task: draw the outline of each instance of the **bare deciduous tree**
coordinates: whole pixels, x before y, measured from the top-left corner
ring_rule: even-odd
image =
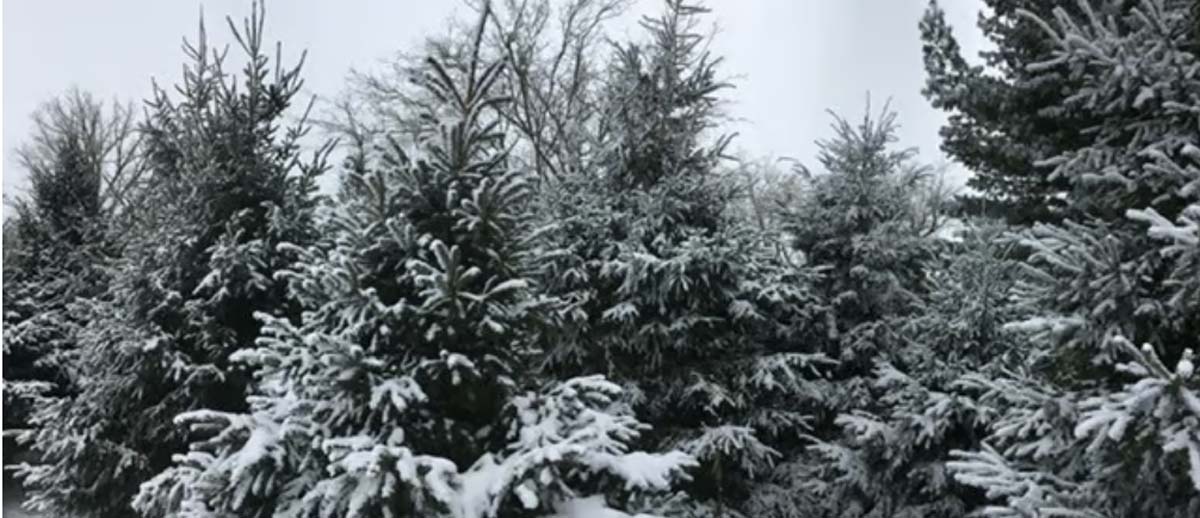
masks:
[[[131,202],[132,196],[144,173],[138,150],[140,138],[133,106],[114,102],[108,108],[89,93],[73,89],[44,103],[32,116],[34,127],[29,141],[17,150],[18,162],[28,173],[33,203],[45,205],[37,208],[46,214],[92,206],[96,216],[114,216],[125,210]]]
[[[413,119],[434,101],[412,85],[427,68],[423,66],[424,56],[435,55],[446,67],[462,67],[471,62],[467,53],[479,52],[484,61],[501,61],[505,64],[500,82],[507,99],[499,113],[515,140],[510,158],[524,160],[540,179],[555,178],[574,168],[585,167],[591,152],[596,150],[601,74],[605,26],[627,10],[631,0],[569,0],[557,3],[550,0],[464,0],[483,23],[467,27],[463,20],[452,20],[446,36],[429,38],[421,52],[398,54],[377,71],[352,73],[350,94],[336,105],[333,130],[352,136],[351,141],[361,144],[367,136],[383,134],[415,138],[419,123]]]
[[[486,1],[476,4],[477,9],[493,9],[485,41],[507,62],[507,86],[513,101],[504,116],[528,141],[535,169],[541,177],[561,175],[571,167],[582,165],[595,136],[586,130],[598,115],[597,87],[599,83],[597,57],[603,54],[597,49],[604,40],[604,25],[626,11],[630,2],[626,0],[571,0],[554,5],[547,0],[501,0],[493,5]]]

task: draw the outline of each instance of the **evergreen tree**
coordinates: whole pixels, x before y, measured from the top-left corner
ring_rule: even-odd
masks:
[[[1089,140],[1084,130],[1099,121],[1087,114],[1064,108],[1063,102],[1080,84],[1069,76],[1051,80],[1028,69],[1028,65],[1048,58],[1056,44],[1036,23],[1018,13],[1025,9],[1047,18],[1057,7],[1078,13],[1077,0],[985,0],[987,9],[979,14],[979,27],[995,48],[980,53],[984,65],[968,64],[937,1],[933,0],[920,24],[927,81],[923,92],[936,108],[948,112],[948,124],[941,129],[943,151],[975,173],[967,182],[991,204],[1003,207],[1003,215],[1012,223],[1062,219],[1064,208],[1061,197],[1070,187],[1070,182],[1033,166],[1041,158],[1084,145]],[[1106,10],[1116,12],[1126,1],[1104,2]]]
[[[74,91],[43,104],[33,117],[35,132],[31,142],[17,151],[19,162],[29,175],[30,189],[27,195],[15,201],[16,216],[5,222],[4,295],[4,381],[4,427],[9,430],[23,429],[38,398],[72,390],[71,358],[77,354],[75,332],[84,324],[71,309],[78,300],[97,296],[107,284],[106,261],[116,252],[109,226],[118,215],[122,189],[136,173],[132,111],[115,104],[111,111],[84,92]]]
[[[965,60],[936,0],[920,24],[929,99],[949,115],[942,148],[977,173],[957,211],[1003,213],[1019,230],[973,220],[947,233],[945,191],[910,149],[897,149],[894,112],[836,121],[818,156],[823,175],[798,166],[787,180],[729,158],[722,123],[720,63],[699,28],[707,9],[684,0],[665,0],[665,13],[642,20],[646,41],[616,44],[609,60],[596,51],[605,24],[626,7],[626,0],[469,2],[480,17],[399,60],[391,75],[360,75],[340,129],[351,140],[335,198],[315,193],[332,142],[302,157],[309,110],[290,122],[303,61],[288,69],[265,51],[262,4],[231,31],[244,57],[233,72],[225,50],[209,49],[203,21],[179,86],[156,90],[136,134],[131,109],[106,110],[83,93],[56,100],[38,112],[32,143],[18,153],[32,186],[4,227],[4,425],[31,455],[15,468],[34,512],[71,517],[340,518],[411,515],[461,518],[690,516],[699,517],[1200,517],[1200,383],[1194,374],[1200,327],[1200,12],[1194,0],[989,0],[979,26],[995,46],[976,67]]]
[[[888,415],[904,403],[884,383],[896,365],[907,368],[905,324],[922,312],[929,283],[925,270],[938,252],[932,231],[916,202],[928,170],[913,164],[913,149],[894,149],[896,115],[885,107],[878,118],[869,112],[857,126],[835,115],[834,138],[818,142],[820,153],[818,157],[826,173],[814,177],[792,206],[784,207],[784,226],[796,250],[823,272],[815,288],[821,295],[825,334],[815,342],[821,350],[838,361],[811,436],[815,442],[795,467],[804,483],[795,490],[805,496],[795,513],[834,516],[887,516],[900,510],[902,489],[890,483],[905,466],[886,467],[888,461],[907,462],[899,456],[882,462],[880,458],[896,452],[874,447],[885,439]]]
[[[201,410],[180,415],[178,424],[206,434],[171,468],[144,485],[135,506],[147,516],[277,516],[338,517],[419,515],[482,517],[603,512],[636,504],[640,492],[665,492],[694,462],[680,451],[659,455],[629,449],[645,427],[615,403],[621,389],[597,376],[545,382],[530,369],[549,301],[536,293],[532,276],[543,252],[526,210],[528,172],[510,169],[496,108],[504,100],[491,94],[502,64],[484,65],[475,53],[458,68],[431,57],[421,83],[435,102],[413,116],[422,121],[414,150],[391,138],[375,157],[364,147],[351,154],[340,201],[322,224],[322,239],[312,245],[286,244],[300,259],[282,273],[301,312],[299,320],[258,313],[265,324],[258,348],[241,352],[235,360],[256,366],[258,383],[247,414]]]
[[[732,515],[770,508],[786,490],[756,495],[756,482],[772,475],[772,467],[799,442],[807,420],[806,411],[822,393],[816,373],[828,360],[806,347],[817,303],[809,290],[814,274],[808,267],[788,265],[768,244],[773,236],[757,231],[754,223],[733,217],[737,180],[723,171],[727,138],[711,136],[719,115],[717,60],[703,49],[707,41],[696,30],[703,7],[673,0],[666,2],[666,14],[643,21],[650,42],[620,46],[610,69],[596,170],[581,169],[544,190],[544,212],[553,224],[554,262],[544,277],[548,291],[567,302],[559,311],[564,323],[548,352],[547,369],[558,376],[601,372],[627,388],[629,404],[655,429],[645,443],[689,452],[701,462],[689,489],[691,514]]]
[[[910,313],[922,304],[925,261],[933,257],[932,229],[921,224],[920,209],[915,203],[919,185],[927,179],[927,170],[912,163],[915,149],[892,149],[896,138],[895,114],[885,106],[881,116],[873,119],[869,111],[857,127],[835,115],[834,138],[819,142],[819,160],[828,174],[815,177],[807,193],[792,207],[785,208],[788,219],[784,229],[792,236],[793,247],[802,252],[810,263],[826,268],[820,287],[830,300],[828,353],[841,360],[845,372],[858,372],[870,368],[872,360],[887,352],[892,318]]]
[[[1023,237],[1032,254],[1018,300],[1039,315],[1010,325],[1033,333],[1034,348],[1020,370],[1001,379],[975,378],[974,387],[998,415],[985,448],[957,454],[962,458],[952,466],[959,481],[985,489],[997,504],[989,511],[998,516],[1044,515],[1081,516],[1195,516],[1200,510],[1200,412],[1192,356],[1200,331],[1196,228],[1200,172],[1196,126],[1197,55],[1191,42],[1193,22],[1190,5],[1164,0],[1144,0],[1131,7],[1124,18],[1107,17],[1081,1],[1082,17],[1057,9],[1053,21],[1025,12],[1058,45],[1052,57],[1032,68],[1048,80],[1067,75],[1083,83],[1065,106],[1104,121],[1089,134],[1090,142],[1039,162],[1056,176],[1070,180],[1075,194],[1066,201],[1089,218],[1081,222],[1036,226]]]
[[[284,285],[273,274],[291,260],[289,253],[276,251],[277,242],[305,242],[311,238],[310,214],[314,206],[314,178],[322,169],[319,158],[312,164],[301,164],[297,141],[305,132],[304,120],[286,129],[280,123],[301,85],[298,68],[271,67],[263,48],[263,9],[258,5],[240,30],[229,23],[247,59],[240,79],[225,73],[225,52],[209,52],[202,24],[198,45],[184,45],[191,63],[177,89],[179,99],[158,89],[142,131],[147,177],[138,210],[130,212],[121,259],[114,265],[111,283],[103,295],[78,309],[78,320],[87,324],[79,330],[78,393],[59,400],[40,402],[32,430],[21,437],[40,457],[35,464],[19,466],[33,509],[58,515],[106,517],[129,515],[131,499],[142,481],[168,466],[172,455],[184,449],[183,435],[170,423],[176,414],[193,408],[244,409],[245,373],[228,362],[234,351],[252,346],[261,325],[252,317],[256,311],[283,317],[292,312],[284,298]]]
[[[826,456],[834,477],[828,486],[817,486],[834,501],[849,504],[834,507],[835,516],[871,516],[954,517],[967,515],[981,502],[981,493],[954,482],[946,467],[950,450],[977,447],[995,415],[990,406],[979,403],[960,379],[967,375],[999,375],[1005,368],[1020,364],[1021,334],[1003,329],[1002,324],[1022,314],[1020,308],[1011,302],[1020,263],[1013,256],[1014,245],[1002,237],[1003,227],[986,226],[971,227],[959,243],[944,244],[943,256],[927,264],[928,286],[921,308],[895,322],[896,348],[878,356],[869,383],[873,400],[865,407],[841,414],[834,422],[847,434],[843,443],[821,445],[818,450]]]

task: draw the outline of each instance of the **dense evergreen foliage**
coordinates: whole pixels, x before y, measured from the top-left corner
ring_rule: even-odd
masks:
[[[627,7],[621,0],[471,2],[474,15],[377,74],[355,74],[328,127],[341,140],[312,139],[306,106],[298,105],[302,68],[268,55],[262,4],[232,30],[241,70],[210,45],[202,23],[178,86],[155,90],[142,119],[77,92],[48,104],[35,118],[36,134],[19,155],[32,184],[4,225],[4,427],[28,451],[12,463],[33,510],[60,517],[351,518],[385,516],[628,518],[634,516],[745,517],[1200,517],[1200,387],[1194,373],[1200,326],[1200,9],[1179,0],[990,1],[979,25],[997,46],[970,66],[935,2],[920,23],[930,101],[950,113],[943,148],[975,173],[967,208],[989,206],[993,219],[954,217],[939,178],[897,139],[897,113],[868,108],[860,121],[837,116],[812,165],[783,172],[770,162],[731,158],[721,57],[712,54],[705,6],[674,0],[641,22],[641,38],[607,44],[605,27]],[[333,152],[343,158],[333,193],[321,194],[316,183]]]
[[[108,226],[122,216],[126,189],[139,173],[131,110],[115,105],[110,111],[87,94],[75,90],[46,104],[34,115],[35,133],[30,144],[16,151],[21,165],[28,171],[30,183],[29,197],[15,200],[15,215],[5,222],[4,293],[4,380],[4,428],[13,430],[25,427],[41,395],[62,394],[72,389],[73,356],[78,353],[76,334],[84,322],[73,308],[79,300],[101,295],[109,280],[104,264],[120,244],[110,233]]]
[[[795,445],[808,420],[806,400],[817,396],[809,384],[816,371],[830,363],[804,339],[819,305],[811,288],[812,270],[785,263],[767,243],[774,237],[731,215],[736,185],[724,167],[727,137],[709,135],[718,123],[717,95],[724,85],[717,79],[716,60],[703,49],[705,41],[696,30],[704,9],[681,2],[668,2],[664,16],[643,21],[651,40],[618,48],[605,94],[606,138],[595,170],[582,170],[547,189],[545,214],[554,225],[555,261],[544,283],[550,292],[570,303],[564,310],[568,335],[548,351],[546,362],[551,372],[579,374],[598,370],[628,386],[632,408],[654,426],[651,443],[692,453],[701,463],[688,490],[702,512],[716,515],[754,505],[755,480],[764,479],[783,454],[781,448]]]
[[[1192,352],[1200,335],[1200,299],[1198,292],[1196,204],[1198,192],[1196,71],[1200,68],[1191,38],[1192,14],[1180,3],[1146,0],[1133,7],[1121,24],[1083,4],[1083,18],[1060,10],[1049,20],[1026,12],[1058,46],[1050,57],[1032,69],[1043,76],[1071,75],[1084,83],[1066,106],[1103,121],[1089,133],[1089,142],[1046,157],[1038,163],[1074,186],[1067,202],[1087,219],[1055,225],[1038,225],[1024,232],[1022,242],[1031,252],[1017,300],[1036,314],[1009,326],[1032,332],[1033,348],[1019,369],[1007,376],[975,379],[982,400],[998,412],[987,446],[977,452],[963,452],[954,467],[958,480],[987,489],[1007,513],[1072,511],[1089,516],[1193,516],[1200,511],[1200,412],[1193,375]]]
[[[40,458],[18,469],[36,509],[73,516],[125,516],[132,512],[128,504],[142,482],[165,468],[186,443],[172,421],[179,413],[196,408],[243,409],[247,373],[227,361],[236,350],[252,346],[260,331],[254,312],[286,315],[292,307],[274,273],[289,261],[287,252],[276,251],[276,243],[302,241],[311,237],[314,179],[321,165],[300,165],[298,142],[305,127],[280,128],[281,118],[300,86],[299,69],[272,67],[264,52],[262,13],[258,10],[236,34],[248,62],[240,78],[225,73],[223,53],[208,48],[202,24],[197,44],[185,47],[191,63],[175,95],[159,89],[140,131],[144,177],[136,213],[130,215],[119,256],[104,263],[111,276],[105,291],[76,305],[78,356],[71,369],[76,392],[39,401],[33,420],[35,428],[22,436]]]

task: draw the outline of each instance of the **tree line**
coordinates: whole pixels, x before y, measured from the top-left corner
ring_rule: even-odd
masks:
[[[377,71],[350,75],[347,95],[323,107],[301,97],[304,59],[285,63],[266,35],[266,7],[256,2],[244,20],[227,19],[233,46],[213,47],[204,28],[184,46],[184,72],[175,86],[157,87],[140,112],[75,91],[46,103],[18,156],[31,184],[4,225],[4,429],[27,459],[5,459],[28,493],[27,507],[46,516],[80,518],[453,516],[466,518],[540,516],[889,517],[1200,517],[1200,387],[1193,364],[1200,328],[1200,8],[1182,0],[987,0],[978,25],[996,46],[974,61],[963,55],[937,1],[931,1],[919,25],[930,103],[948,113],[942,150],[972,170],[971,192],[953,198],[930,168],[897,142],[897,115],[886,106],[853,119],[836,115],[811,168],[730,157],[720,57],[710,53],[704,5],[668,0],[631,41],[612,40],[606,30],[628,7],[626,0],[496,0],[469,3],[472,15]]]

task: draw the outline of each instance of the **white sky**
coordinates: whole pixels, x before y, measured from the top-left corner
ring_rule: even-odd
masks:
[[[741,133],[733,146],[751,155],[791,156],[815,165],[815,140],[829,136],[829,108],[851,119],[861,116],[868,90],[875,112],[889,96],[899,114],[901,144],[920,148],[922,161],[935,164],[945,160],[938,149],[938,129],[946,119],[919,94],[924,81],[918,23],[928,0],[708,0],[719,30],[712,50],[725,57],[724,73],[735,77],[737,89],[728,92],[731,115],[744,120],[731,129]],[[195,35],[202,5],[212,42],[231,42],[223,17],[228,14],[239,20],[249,12],[250,0],[3,0],[3,190],[7,198],[23,189],[25,172],[16,167],[13,150],[29,135],[29,115],[44,101],[74,85],[107,99],[140,100],[150,94],[152,77],[165,87],[178,80],[183,59],[180,42]],[[411,48],[426,34],[443,29],[449,15],[466,9],[456,0],[275,0],[268,3],[267,38],[283,41],[285,61],[309,50],[304,73],[308,93],[324,99],[339,93],[350,68],[368,69],[400,49]],[[974,24],[981,0],[942,0],[963,50],[973,56],[984,43]],[[633,15],[659,12],[659,0],[638,0]],[[613,36],[636,36],[631,24]],[[967,173],[954,165],[951,171],[960,182]]]

